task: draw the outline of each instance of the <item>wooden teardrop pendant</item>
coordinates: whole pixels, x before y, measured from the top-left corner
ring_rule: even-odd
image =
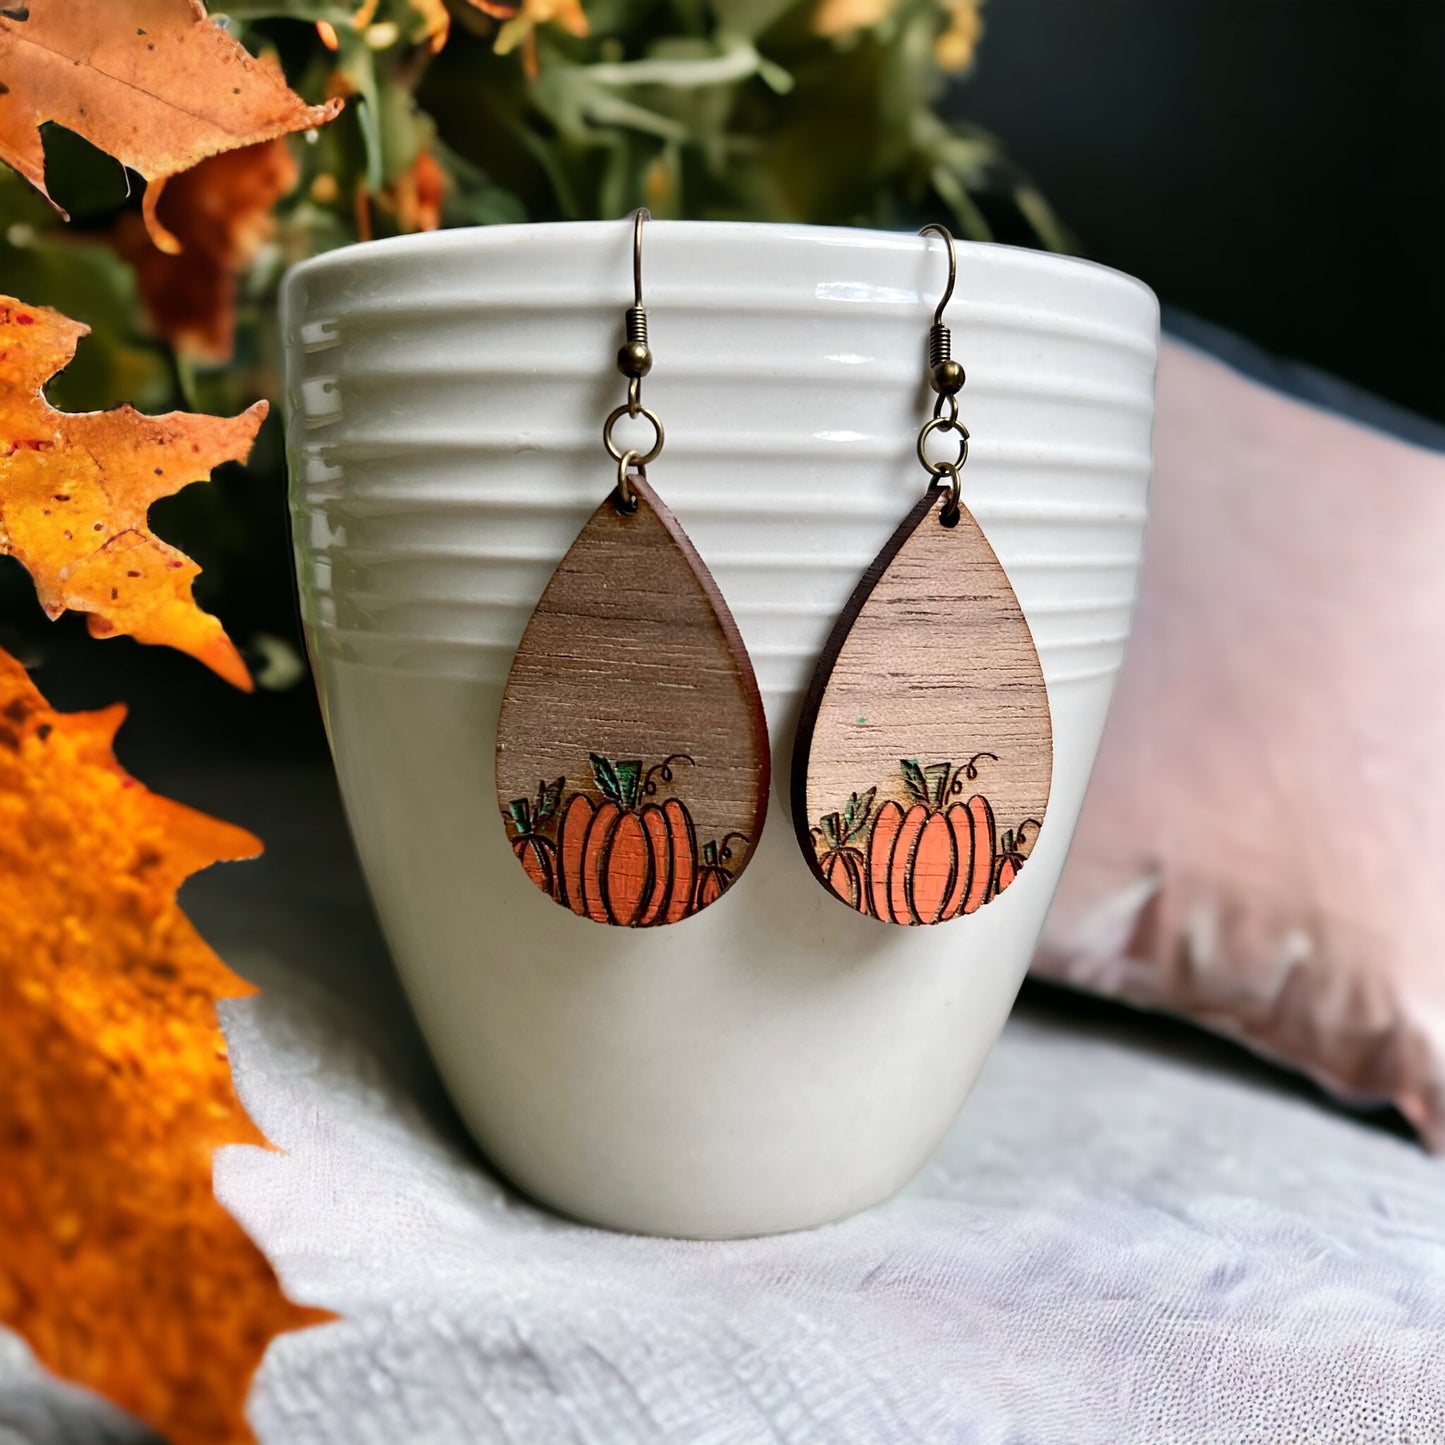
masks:
[[[513,852],[529,878],[556,902],[595,922],[638,927],[678,922],[716,901],[747,865],[765,820],[770,768],[766,724],[754,673],[734,622],[709,573],[679,524],[639,474],[628,479],[636,510],[625,511],[612,494],[585,525],[552,576],[525,630],[508,678],[499,721],[496,760],[498,799]]]
[[[1033,638],[1007,577],[975,519],[960,503],[956,524],[946,525],[949,489],[938,486],[922,496],[861,580],[830,635],[805,702],[795,745],[791,797],[795,829],[810,867],[830,891],[863,914],[898,925],[931,924],[974,913],[1010,886],[1028,855],[1044,817],[1052,775],[1052,734],[1047,694]]]

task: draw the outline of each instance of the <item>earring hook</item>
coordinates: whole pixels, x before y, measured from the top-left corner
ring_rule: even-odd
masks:
[[[920,230],[921,237],[936,234],[946,242],[948,255],[948,273],[946,286],[936,308],[928,339],[928,381],[936,396],[932,419],[925,424],[918,437],[917,457],[937,487],[948,477],[946,501],[939,519],[945,527],[956,525],[960,516],[960,470],[967,461],[970,436],[968,429],[958,418],[958,393],[966,382],[964,367],[951,356],[951,331],[942,318],[953,295],[956,279],[956,244],[950,231],[940,223],[930,223]],[[954,461],[934,462],[927,457],[925,445],[933,432],[954,433],[958,438],[958,455]]]
[[[642,380],[652,368],[653,359],[648,340],[647,315],[642,303],[642,237],[644,221],[652,219],[646,207],[639,207],[633,214],[633,262],[634,302],[625,312],[625,340],[617,356],[618,369],[628,380],[627,401],[612,411],[604,422],[603,433],[604,447],[618,464],[618,482],[615,496],[618,509],[628,515],[636,510],[636,498],[629,484],[629,476],[634,468],[638,475],[645,475],[645,467],[659,455],[664,442],[664,429],[659,417],[642,404]],[[645,451],[621,448],[613,439],[613,428],[624,415],[634,419],[640,416],[653,426],[655,433],[653,445]]]
[[[649,210],[645,207],[638,207],[634,214],[633,272],[634,278],[634,307],[641,308],[643,291],[642,276],[642,244],[643,222],[651,219]]]
[[[938,304],[934,314],[934,326],[942,325],[945,309],[952,297],[954,291],[956,278],[956,243],[950,231],[941,223],[930,223],[920,230],[919,235],[925,237],[931,234],[936,234],[946,242],[948,254],[948,274],[946,288]]]

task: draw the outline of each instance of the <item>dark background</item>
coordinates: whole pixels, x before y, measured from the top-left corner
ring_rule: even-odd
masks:
[[[1170,305],[1241,333],[1273,352],[1313,364],[1434,419],[1445,421],[1445,4],[1438,0],[992,0],[976,72],[958,91],[950,109],[998,135],[1070,227],[1081,253],[1140,276]]]

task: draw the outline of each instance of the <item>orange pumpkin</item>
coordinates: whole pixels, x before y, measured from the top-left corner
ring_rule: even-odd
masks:
[[[999,841],[999,855],[994,874],[993,895],[1000,893],[1014,881],[1030,853],[1040,825],[1037,820],[1027,819],[1015,830],[1006,830]],[[1032,835],[1027,831],[1033,829]]]
[[[996,839],[996,826],[992,807],[984,796],[974,795],[962,809],[955,805],[949,810],[959,842],[960,859],[967,857],[966,866],[960,870],[956,912],[971,914],[991,899]],[[968,838],[968,851],[964,852],[964,836]]]
[[[992,810],[986,798],[976,794],[965,802],[947,803],[948,798],[962,795],[964,780],[977,776],[974,761],[956,769],[949,762],[921,768],[915,760],[902,761],[906,789],[913,802],[907,810],[891,799],[878,810],[867,852],[867,900],[875,917],[899,924],[929,924],[974,911],[990,898],[994,875],[995,828]]]
[[[717,901],[733,881],[733,875],[726,865],[731,861],[733,855],[729,844],[735,837],[746,844],[747,839],[739,833],[730,833],[724,839],[720,848],[716,841],[711,841],[702,846],[702,864],[699,869],[694,899],[694,913]]]
[[[556,845],[541,833],[542,828],[556,814],[565,780],[559,777],[552,783],[540,782],[536,800],[518,799],[508,803],[507,816],[515,831],[511,838],[512,849],[527,875],[539,888],[550,896],[554,896],[557,882]]]
[[[686,805],[674,798],[660,804],[641,802],[650,787],[650,774],[644,774],[640,761],[613,762],[592,754],[593,774],[605,801],[595,806],[585,794],[573,794],[563,811],[557,841],[561,901],[579,915],[620,926],[646,926],[677,921],[693,910],[698,879],[696,832]]]
[[[1012,883],[1017,876],[1019,869],[1019,861],[1010,855],[1000,857],[995,875],[994,896],[1000,893]]]
[[[840,898],[859,911],[869,912],[866,882],[866,861],[864,848],[877,789],[872,788],[862,795],[854,793],[843,810],[826,815],[812,831],[815,846],[819,849],[817,863],[823,880]]]

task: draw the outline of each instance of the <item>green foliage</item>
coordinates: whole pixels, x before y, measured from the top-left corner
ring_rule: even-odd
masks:
[[[962,235],[986,238],[990,230],[976,196],[984,193],[1047,244],[1059,237],[991,138],[944,124],[936,108],[946,82],[933,48],[948,14],[938,0],[899,0],[878,24],[832,38],[815,33],[816,3],[755,0],[707,5],[691,0],[594,0],[585,7],[591,33],[579,38],[553,24],[535,31],[537,77],[528,82],[514,54],[496,55],[484,23],[458,31],[421,80],[418,96],[447,144],[512,193],[530,220],[615,216],[644,203],[659,217],[800,221],[857,225],[912,226],[921,218],[948,218]]]
[[[988,135],[945,122],[938,107],[950,80],[939,59],[970,60],[978,5],[972,0],[582,0],[522,0],[510,20],[500,0],[214,0],[212,11],[256,54],[272,54],[308,101],[343,93],[348,105],[334,124],[291,144],[301,164],[301,182],[277,208],[274,233],[241,279],[235,352],[227,366],[192,364],[149,332],[129,268],[109,246],[120,212],[138,208],[143,185],[81,140],[48,126],[45,145],[52,192],[73,218],[68,224],[19,178],[0,169],[0,262],[7,291],[89,323],[94,333],[50,394],[72,410],[130,401],[148,410],[183,404],[223,412],[279,392],[276,289],[286,265],[339,245],[425,226],[616,217],[643,203],[657,216],[915,228],[924,219],[945,219],[961,236],[987,239],[1001,222],[1009,239],[1057,247],[1064,242],[1046,206]],[[233,589],[246,579],[246,550],[261,537],[274,537],[282,486],[273,419],[237,502],[207,513],[187,495],[169,505],[207,566],[207,581]],[[255,587],[273,588],[285,565],[280,552],[250,574]],[[289,603],[283,595],[261,620],[284,631]],[[201,531],[229,531],[208,548]]]

